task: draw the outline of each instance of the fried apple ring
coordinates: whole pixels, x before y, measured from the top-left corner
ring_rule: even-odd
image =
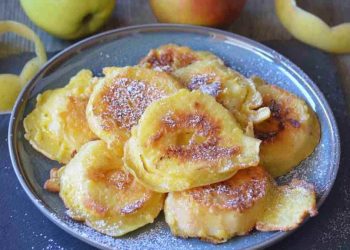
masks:
[[[211,61],[198,61],[186,67],[177,70],[172,74],[184,85],[191,90],[198,89],[207,94],[214,96],[216,100],[234,114],[235,118],[239,121],[243,128],[247,126],[249,122],[258,123],[266,119],[270,116],[270,112],[268,108],[264,107],[260,108],[262,104],[262,98],[260,94],[256,89],[254,83],[237,72],[213,60]]]
[[[164,198],[163,194],[156,193],[146,188],[137,182],[134,177],[123,169],[123,163],[121,158],[116,156],[113,150],[109,149],[104,141],[99,140],[90,142],[84,145],[74,158],[66,165],[61,173],[60,180],[60,190],[59,194],[68,210],[68,214],[75,220],[83,221],[89,226],[102,233],[112,236],[120,236],[148,224],[153,222],[163,207]]]
[[[254,132],[256,137],[263,141],[260,148],[261,164],[268,170],[273,177],[277,177],[286,174],[314,151],[320,140],[320,126],[316,115],[312,109],[307,105],[305,101],[290,93],[276,86],[267,84],[260,79],[256,77],[252,79],[260,86],[256,87],[263,97],[263,106],[268,107],[271,111],[271,117],[265,121],[254,125]]]
[[[197,61],[210,61],[214,60],[221,64],[223,64],[222,60],[213,54],[209,52],[205,51],[194,51],[188,47],[172,44],[169,44],[158,47],[160,48],[150,50],[150,52],[141,60],[139,64],[140,66],[153,69],[157,71],[162,71],[170,73],[178,69],[182,68],[191,64]]]
[[[258,218],[264,211],[267,200],[267,194],[272,185],[269,175],[260,167],[253,167],[243,170],[241,170],[230,179],[223,182],[179,192],[171,192],[166,199],[164,210],[166,221],[174,235],[184,237],[198,237],[204,240],[216,243],[224,242],[228,239],[236,235],[244,235],[251,231],[254,227]]]
[[[122,148],[124,143],[130,136],[130,131],[132,126],[136,125],[139,119],[146,108],[149,105],[154,101],[174,93],[182,87],[174,78],[163,72],[157,72],[150,69],[143,68],[137,67],[128,67],[120,68],[114,67],[104,68],[103,70],[105,77],[101,78],[94,90],[89,100],[87,107],[86,113],[89,125],[92,131],[110,146],[116,148],[118,152],[122,153]]]
[[[259,164],[259,140],[246,136],[230,113],[212,97],[199,91],[190,92],[184,88],[175,94],[152,103],[145,111],[140,120],[138,126],[132,130],[132,136],[126,144],[124,151],[124,162],[131,173],[139,179],[139,181],[153,190],[160,192],[178,191],[209,184],[228,179],[240,169]]]
[[[94,84],[92,77],[92,72],[88,70],[81,70],[76,76],[72,77],[68,85],[63,88],[48,90],[37,96],[37,101],[35,109],[25,118],[23,123],[25,131],[25,137],[35,149],[43,154],[50,159],[55,160],[61,163],[68,163],[69,161],[80,148],[84,144],[89,141],[97,138],[95,134],[90,130],[86,119],[85,112],[86,106]]]

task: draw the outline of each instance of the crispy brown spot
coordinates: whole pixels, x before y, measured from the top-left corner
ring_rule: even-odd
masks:
[[[208,207],[211,207],[221,209],[243,211],[253,206],[255,202],[265,196],[267,191],[267,187],[270,181],[267,173],[262,167],[258,166],[259,167],[251,167],[247,169],[241,170],[230,179],[226,181],[202,187],[196,188],[186,191],[197,202]]]
[[[71,154],[71,158],[72,158],[77,154],[77,150],[74,149]]]
[[[103,93],[102,104],[103,110],[102,115],[102,119],[104,122],[104,129],[110,129],[115,126],[129,130],[136,124],[146,108],[154,101],[157,100],[166,95],[163,91],[151,85],[144,82],[125,78],[116,78],[111,86],[108,86]]]
[[[210,143],[205,143],[198,145],[194,145],[190,148],[189,148],[185,146],[172,146],[168,148],[166,152],[167,156],[172,157],[174,156],[183,159],[188,159],[193,161],[200,160],[204,160],[213,161],[217,160],[221,158],[228,158],[235,154],[239,152],[239,147],[235,147],[229,148],[219,147],[215,145],[210,145]]]
[[[204,74],[196,75],[192,76],[192,77],[187,87],[191,90],[195,90],[197,89],[204,93],[212,96],[217,97],[222,90],[221,87],[221,83],[217,81],[213,81],[215,80],[215,75],[216,74],[213,73],[209,74]]]
[[[109,170],[105,171],[101,170],[96,170],[88,172],[88,176],[90,180],[97,182],[102,182],[111,187],[115,188],[119,190],[124,190],[128,188],[131,184],[133,180],[133,176],[130,174],[121,170]]]
[[[65,121],[68,126],[66,128],[75,132],[75,139],[84,143],[86,142],[86,138],[90,138],[92,139],[96,137],[90,129],[87,122],[86,115],[86,108],[89,98],[90,97],[79,97],[69,96],[67,99],[67,110],[59,114]],[[79,134],[76,134],[76,130],[80,132]]]
[[[164,135],[171,133],[177,133],[182,130],[189,138],[185,145],[170,145],[165,151],[165,157],[175,157],[184,160],[190,160],[195,161],[200,160],[215,161],[222,158],[228,158],[240,151],[239,147],[234,147],[226,148],[218,146],[219,138],[218,138],[220,127],[218,123],[213,121],[208,117],[199,113],[193,114],[178,114],[168,113],[162,120],[160,129],[155,135],[150,138],[150,144],[156,144],[162,139]],[[198,107],[198,103],[193,104]]]
[[[269,132],[265,132],[257,131],[256,129],[255,134],[256,138],[257,138],[263,141],[263,142],[266,141],[271,141],[277,136],[278,132],[276,131]]]
[[[170,46],[169,47],[165,47],[154,50],[151,50],[147,56],[141,60],[140,64],[145,66],[149,68],[152,68],[158,71],[171,72],[175,70],[186,66],[192,63],[197,60],[196,54],[189,49],[184,47]]]
[[[108,209],[107,207],[103,205],[88,197],[89,198],[84,199],[83,203],[86,208],[98,214],[103,216],[104,215],[107,213]]]
[[[269,107],[271,112],[271,116],[278,120],[282,120],[282,109],[281,105],[274,100],[271,100],[270,104],[267,106]]]
[[[294,115],[290,112],[289,108],[283,108],[283,104],[278,103],[275,99],[270,100],[266,100],[266,97],[264,101],[264,106],[268,106],[271,112],[271,117],[254,128],[255,136],[259,139],[263,141],[263,143],[269,143],[274,141],[279,134],[287,128],[285,127],[291,126],[296,129],[302,127],[299,121],[293,118],[289,117]]]
[[[108,178],[108,183],[113,186],[120,190],[125,189],[131,184],[133,180],[133,176],[129,173],[122,171],[115,171],[115,172],[111,174]]]
[[[140,199],[133,202],[134,203],[129,204],[124,207],[120,209],[120,213],[125,215],[134,213],[142,207],[149,198],[148,194],[147,196],[146,194],[144,197]]]

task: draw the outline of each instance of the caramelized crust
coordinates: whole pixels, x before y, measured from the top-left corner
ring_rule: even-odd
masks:
[[[147,68],[151,68],[157,71],[162,71],[170,73],[177,69],[185,67],[197,61],[202,60],[215,60],[221,63],[223,62],[220,59],[214,55],[208,52],[200,51],[194,51],[187,47],[180,46],[173,44],[169,44],[160,47],[156,49],[151,49],[147,56],[142,59],[139,64],[140,65]]]
[[[129,137],[131,128],[137,124],[146,107],[156,100],[160,99],[176,92],[181,86],[174,78],[163,72],[157,72],[149,69],[138,67],[125,67],[123,68],[112,67],[108,68],[104,68],[105,77],[101,78],[93,92],[87,106],[86,114],[90,128],[103,140],[110,146],[117,147],[116,145],[122,146]],[[122,148],[117,149],[121,152]]]
[[[213,61],[198,61],[186,67],[174,71],[173,74],[181,83],[191,90],[197,90],[215,97],[216,101],[220,103],[232,113],[244,129],[248,124],[250,122],[257,123],[269,117],[270,113],[267,108],[260,108],[262,104],[262,98],[260,94],[256,89],[253,83],[242,75],[235,71],[216,61],[212,60]]]
[[[155,70],[161,71],[170,72],[179,67],[184,67],[199,59],[192,50],[186,47],[180,47],[168,45],[162,47],[158,49],[152,49],[145,58],[142,59],[139,64],[151,68]]]
[[[228,158],[239,152],[239,147],[237,146],[229,148],[218,146],[219,141],[220,123],[216,122],[208,116],[200,113],[200,108],[201,106],[199,102],[195,102],[194,105],[198,112],[186,114],[170,112],[162,118],[158,132],[151,138],[150,146],[154,145],[170,133],[175,133],[178,131],[185,131],[181,142],[177,145],[170,145],[165,151],[165,157],[175,157],[184,161],[197,161],[195,160],[217,161],[222,158]]]
[[[192,196],[195,201],[209,208],[228,210],[234,210],[242,212],[252,207],[257,201],[266,196],[271,179],[265,170],[261,167],[252,167],[241,171],[240,171],[228,180],[210,185],[196,188],[186,191],[188,194]]]
[[[150,199],[150,195],[149,194],[145,194],[143,197],[137,200],[130,203],[119,209],[119,210],[122,215],[126,215],[134,213],[140,209],[145,206],[146,202]]]
[[[269,119],[264,122],[268,125],[263,124],[257,125],[254,132],[257,138],[261,139],[263,144],[273,143],[277,137],[282,136],[283,131],[290,131],[294,129],[297,130],[301,127],[301,122],[299,121],[303,119],[298,112],[299,111],[288,107],[289,104],[293,102],[294,96],[291,95],[281,100],[277,100],[272,96],[266,93],[263,98],[263,106],[267,107],[271,110],[271,115]],[[271,86],[271,88],[276,88],[275,86]]]
[[[119,190],[125,190],[130,187],[131,183],[134,181],[134,177],[129,173],[122,170],[114,170],[106,169],[108,170],[100,169],[93,169],[87,172],[87,176],[91,181],[104,183],[108,188],[110,188],[115,189],[116,193]]]

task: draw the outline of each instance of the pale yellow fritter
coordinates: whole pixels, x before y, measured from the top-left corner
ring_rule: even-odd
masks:
[[[124,151],[124,161],[129,171],[145,185],[154,190],[160,192],[179,191],[224,180],[229,178],[242,168],[257,165],[259,161],[259,140],[246,136],[228,110],[216,102],[214,98],[199,91],[191,91],[184,89],[173,95],[154,102],[146,109],[139,122],[138,126],[133,129],[132,136],[126,144]]]
[[[105,142],[100,140],[89,142],[83,146],[77,154],[64,168],[60,174],[60,196],[69,210],[68,214],[74,219],[83,221],[88,225],[102,233],[113,236],[120,236],[143,226],[148,223],[152,223],[162,209],[164,200],[164,195],[152,191],[146,188],[137,182],[132,175],[124,170],[122,159],[116,155],[114,151],[108,148]]]
[[[266,107],[260,108],[262,104],[262,98],[260,94],[256,89],[254,83],[237,72],[229,68],[224,65],[212,60],[213,61],[198,61],[186,67],[174,71],[173,74],[183,84],[190,90],[198,89],[205,93],[209,94],[215,97],[217,101],[233,113],[236,118],[245,129],[249,122],[258,123],[266,119],[270,116],[270,110]]]
[[[277,231],[275,230],[285,231],[292,230],[299,226],[308,216],[313,216],[317,215],[316,200],[316,196],[314,186],[304,181],[294,179],[290,184],[281,186],[274,190],[268,201],[269,204],[264,213],[259,219],[255,228],[260,231]]]
[[[25,137],[31,144],[34,148],[52,160],[56,160],[62,163],[67,163],[83,144],[89,141],[97,138],[94,133],[90,130],[86,120],[85,111],[88,100],[94,85],[92,78],[92,72],[88,70],[81,70],[78,74],[71,79],[68,85],[63,88],[48,90],[37,96],[37,101],[35,109],[24,119]]]
[[[312,153],[319,142],[320,138],[320,126],[315,113],[306,103],[306,102],[295,95],[284,90],[276,86],[265,84],[260,78],[254,78],[257,88],[263,97],[263,106],[268,107],[271,111],[271,117],[268,119],[254,126],[254,132],[256,137],[262,140],[260,151],[261,163],[270,173],[273,177],[277,177],[287,173]]]
[[[104,68],[103,70],[105,77],[101,78],[99,82],[94,89],[87,106],[86,113],[90,129],[110,146],[116,148],[118,153],[122,153],[122,148],[124,143],[130,136],[130,131],[133,126],[137,124],[139,119],[146,108],[149,105],[154,101],[167,96],[176,92],[182,87],[173,77],[163,72],[157,72],[150,69],[134,66],[136,67],[126,67],[122,68],[114,67]]]
[[[155,49],[150,50],[150,52],[141,60],[139,64],[140,66],[153,69],[157,71],[162,71],[170,73],[176,70],[187,66],[195,62],[200,61],[215,61],[223,65],[223,61],[215,55],[207,51],[195,51],[188,47],[176,45],[177,44],[167,44]]]
[[[223,182],[179,192],[175,192],[169,193],[166,199],[164,210],[166,221],[174,235],[182,237],[198,237],[204,240],[216,243],[222,243],[237,235],[245,235],[255,228],[264,231],[283,230],[283,231],[295,229],[303,220],[308,215],[314,216],[317,212],[315,206],[315,193],[311,185],[305,183],[300,181],[294,181],[291,185],[287,186],[277,187],[272,178],[262,167],[259,166],[246,169],[240,171],[230,179]]]

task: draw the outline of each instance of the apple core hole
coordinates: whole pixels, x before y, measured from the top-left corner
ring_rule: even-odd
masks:
[[[200,144],[206,141],[207,138],[198,134],[194,132],[185,132],[177,134],[176,139],[176,145],[187,146],[187,145],[196,144]]]

